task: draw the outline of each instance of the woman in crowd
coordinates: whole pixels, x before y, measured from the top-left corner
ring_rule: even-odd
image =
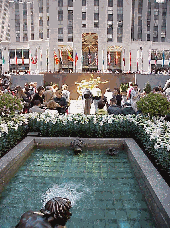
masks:
[[[62,91],[61,90],[57,90],[55,94],[56,94],[56,98],[55,96],[54,100],[57,104],[57,110],[59,113],[60,114],[65,114],[66,113],[67,105],[66,99],[63,97],[62,96]]]
[[[44,94],[45,90],[43,86],[39,86],[37,90],[38,91],[33,97],[33,98],[31,102],[31,106],[33,106],[34,102],[34,100],[40,100],[40,103],[43,104],[44,100]]]

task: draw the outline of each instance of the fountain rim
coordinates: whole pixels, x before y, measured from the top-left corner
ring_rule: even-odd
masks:
[[[157,225],[161,224],[161,227],[170,227],[170,189],[169,187],[157,170],[138,145],[133,138],[80,138],[85,142],[86,146],[90,147],[95,146],[95,147],[108,146],[112,145],[113,147],[118,148],[126,149],[130,161],[140,188],[144,195],[155,220]],[[32,151],[33,147],[38,146],[42,147],[47,146],[51,147],[58,146],[58,147],[65,146],[70,146],[71,141],[73,141],[76,137],[41,137],[27,136],[27,137],[0,159],[0,194],[19,168],[23,163],[30,155]]]

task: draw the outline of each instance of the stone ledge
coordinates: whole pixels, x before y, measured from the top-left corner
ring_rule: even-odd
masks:
[[[161,225],[158,227],[170,227],[170,189],[169,187],[157,170],[143,152],[136,142],[132,139],[125,139],[126,146],[128,147],[128,154],[129,158],[132,162],[131,163],[134,169],[135,174],[137,178],[137,180],[142,191],[143,192],[149,207],[150,208],[156,222],[156,224]]]
[[[128,152],[128,156],[134,169],[137,180],[150,208],[155,220],[158,227],[170,227],[170,189],[169,187],[141,149],[138,145],[133,139],[123,138],[83,138],[83,139],[88,147],[95,145],[99,147],[108,146],[113,146],[117,148],[126,148]],[[34,137],[28,136],[21,142],[4,156],[0,160],[0,192],[2,192],[4,187],[22,164],[27,158],[29,156],[34,145],[43,146],[69,146],[71,142],[76,137],[38,137]]]

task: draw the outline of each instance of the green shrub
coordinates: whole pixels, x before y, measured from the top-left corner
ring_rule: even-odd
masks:
[[[10,94],[4,94],[0,96],[0,115],[3,117],[7,118],[14,115],[16,111],[21,111],[23,107],[22,108],[21,100],[14,96]]]
[[[151,90],[151,86],[148,81],[144,90],[146,93],[147,94],[149,94],[150,93],[152,89]]]
[[[169,102],[168,102],[166,97],[165,97],[161,94],[157,94],[151,93],[146,96],[140,99],[137,103],[138,110],[142,110],[140,111],[144,114],[148,114],[151,116],[149,117],[156,116],[164,116],[168,114],[170,110],[170,106]]]

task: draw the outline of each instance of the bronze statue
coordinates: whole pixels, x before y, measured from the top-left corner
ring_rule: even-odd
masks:
[[[68,221],[72,214],[69,210],[70,210],[71,206],[71,204],[70,200],[66,198],[56,197],[54,198],[53,198],[46,203],[45,208],[41,209],[40,212],[36,212],[30,211],[27,212],[22,215],[20,221],[16,226],[15,228],[35,228],[33,227],[42,228],[50,228],[65,227],[66,222]]]
[[[85,144],[84,141],[79,138],[77,138],[72,142],[70,143],[72,144],[70,144],[73,149],[75,154],[77,154],[83,151],[82,150],[82,149]]]
[[[117,155],[118,154],[118,150],[117,152],[116,149],[114,147],[110,147],[108,150],[107,152],[106,150],[106,154],[110,155],[111,156]]]

